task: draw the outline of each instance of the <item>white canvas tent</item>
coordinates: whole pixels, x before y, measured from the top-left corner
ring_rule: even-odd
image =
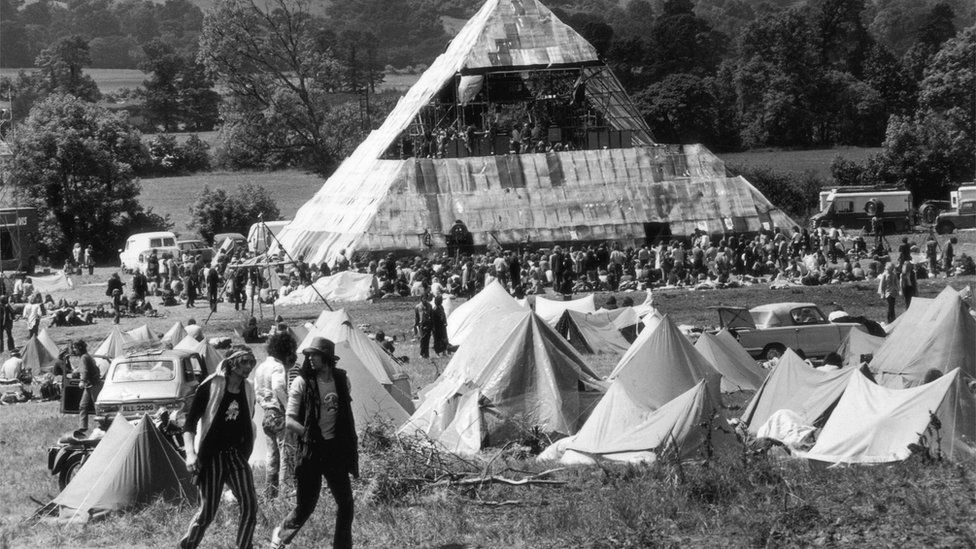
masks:
[[[892,389],[875,384],[860,373],[852,375],[843,394],[821,432],[815,446],[802,456],[813,460],[832,463],[884,463],[904,460],[911,455],[910,445],[918,443],[921,434],[926,434],[929,451],[941,452],[947,459],[976,458],[976,400],[966,385],[966,380],[959,369],[955,369],[940,378],[927,384],[905,389]],[[930,427],[932,415],[937,417],[941,426],[938,436]]]
[[[484,445],[499,445],[517,436],[520,429],[536,427],[545,432],[567,434],[577,431],[604,390],[604,385],[586,365],[576,351],[537,315],[527,309],[502,316],[484,327],[483,336],[469,339],[459,350],[427,394],[426,398],[399,433],[408,435],[422,432],[451,451],[462,453],[475,453]]]
[[[842,358],[844,367],[859,366],[867,359],[868,363],[877,350],[885,341],[885,337],[874,336],[861,329],[852,329],[836,351]]]
[[[359,329],[354,327],[350,318],[343,309],[335,311],[322,311],[315,323],[313,329],[307,331],[305,337],[299,341],[299,350],[309,345],[313,337],[320,336],[331,340],[335,343],[348,342],[357,359],[390,394],[408,414],[414,411],[410,378],[398,361],[379,346],[376,341],[371,339]]]
[[[557,460],[567,464],[593,464],[603,460],[629,462],[653,462],[664,456],[674,459],[685,460],[705,458],[708,452],[722,451],[732,447],[735,441],[728,424],[721,412],[721,404],[715,400],[714,390],[709,390],[709,381],[701,380],[693,387],[656,410],[645,409],[643,416],[631,413],[635,407],[622,383],[615,382],[590,418],[577,435],[558,441],[539,456],[540,461]],[[710,379],[713,385],[719,378],[715,376]]]
[[[125,337],[128,343],[140,343],[151,344],[158,343],[159,339],[146,324],[143,325],[128,331],[124,332]]]
[[[38,340],[52,356],[59,357],[61,354],[60,348],[50,335],[46,329],[42,328],[37,335]]]
[[[567,309],[562,314],[555,326],[556,331],[570,342],[575,349],[582,354],[614,354],[621,355],[628,349],[629,344],[615,325],[606,318]]]
[[[135,341],[125,333],[121,332],[117,326],[113,326],[106,337],[92,354],[97,356],[101,356],[113,359],[125,354],[127,348]]]
[[[838,400],[846,387],[850,376],[857,372],[858,368],[845,368],[833,371],[825,371],[811,366],[788,348],[755,394],[741,417],[749,432],[755,435],[758,431],[775,412],[786,409],[796,413],[804,425],[812,426],[822,422],[824,416]]]
[[[373,293],[377,286],[376,277],[368,273],[360,273],[349,271],[343,271],[333,275],[319,278],[310,286],[299,288],[275,301],[275,306],[288,306],[310,304],[321,302],[323,298],[330,302],[336,301],[343,302],[366,301]]]
[[[195,352],[205,359],[208,374],[214,373],[223,359],[223,355],[218,351],[206,340],[198,341],[190,335],[187,335],[178,343],[174,347],[174,349]]]
[[[596,311],[595,303],[593,293],[570,301],[552,300],[539,296],[535,297],[535,313],[552,326],[557,323],[565,310],[571,310],[586,313],[592,313]]]
[[[706,332],[701,334],[694,347],[711,363],[715,370],[722,374],[721,390],[725,393],[747,390],[757,390],[765,378],[765,373],[739,343],[725,329],[715,335]]]
[[[31,281],[36,291],[47,294],[53,292],[70,290],[74,288],[71,278],[67,276],[62,269],[53,274],[48,276],[32,276]]]
[[[181,321],[177,321],[163,336],[160,340],[170,345],[174,346],[184,339],[187,333]]]
[[[947,286],[931,303],[917,307],[914,299],[905,317],[877,350],[870,364],[879,384],[893,388],[911,387],[920,384],[931,369],[945,373],[958,367],[968,377],[976,377],[976,320],[970,315],[968,306],[954,289]]]
[[[469,300],[454,309],[448,317],[447,324],[447,330],[449,341],[455,345],[462,345],[471,333],[479,334],[483,333],[485,326],[499,317],[507,313],[517,312],[524,309],[502,286],[496,279],[488,284],[479,292]]]
[[[708,360],[701,355],[666,315],[655,328],[648,327],[642,332],[621,359],[610,376],[611,380],[624,382],[631,392],[640,395],[640,404],[651,409],[657,409],[693,387],[700,381],[718,373]]]

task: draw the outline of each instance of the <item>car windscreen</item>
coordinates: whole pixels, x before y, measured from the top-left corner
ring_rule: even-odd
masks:
[[[159,361],[148,360],[144,361],[136,361],[119,363],[113,371],[111,381],[119,383],[130,382],[153,381],[166,381],[173,380],[175,376],[174,366],[172,361]]]

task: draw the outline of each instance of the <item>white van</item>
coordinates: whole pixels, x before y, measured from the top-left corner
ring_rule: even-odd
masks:
[[[176,243],[176,236],[173,232],[165,231],[138,233],[130,236],[126,241],[124,248],[119,250],[120,266],[124,272],[129,272],[140,266],[140,254],[151,249],[158,249],[160,255],[168,253],[175,257],[179,257],[179,249]]]
[[[280,231],[292,221],[290,220],[282,220],[254,223],[250,228],[247,237],[248,247],[250,251],[257,254],[264,253],[271,245]]]

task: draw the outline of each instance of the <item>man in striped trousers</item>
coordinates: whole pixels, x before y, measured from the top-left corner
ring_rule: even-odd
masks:
[[[255,357],[246,346],[231,350],[218,367],[216,372],[200,384],[186,418],[184,433],[187,466],[190,472],[195,474],[200,494],[200,508],[178,546],[182,549],[195,549],[200,543],[219,506],[223,486],[228,485],[239,504],[240,508],[236,547],[240,549],[251,549],[256,520],[257,499],[252,472],[248,463],[255,439],[255,429],[252,422],[255,403],[254,387],[247,378],[256,363]]]

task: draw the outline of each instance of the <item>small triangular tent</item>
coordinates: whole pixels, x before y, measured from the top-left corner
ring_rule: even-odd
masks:
[[[710,381],[702,380],[693,387],[658,409],[648,412],[643,419],[633,416],[619,417],[614,414],[614,403],[620,398],[626,398],[619,388],[621,384],[615,382],[603,399],[608,401],[608,406],[599,406],[578,434],[552,446],[553,450],[540,455],[539,460],[556,459],[568,464],[590,464],[603,460],[631,462],[652,462],[664,456],[681,460],[704,459],[708,452],[722,451],[733,447],[736,441],[721,411],[721,403],[714,401],[714,391],[708,390],[708,383],[714,383],[719,379],[713,376]],[[618,426],[610,433],[602,429],[608,425]]]
[[[181,321],[177,321],[163,336],[161,340],[169,345],[174,346],[184,339],[188,335]]]
[[[61,351],[58,345],[50,336],[46,329],[41,329],[36,336],[38,340],[52,356],[57,357],[61,356]]]
[[[324,299],[329,302],[336,301],[344,302],[365,301],[372,295],[377,286],[376,278],[372,274],[349,271],[343,271],[336,274],[320,278],[309,286],[297,289],[286,296],[280,298],[275,301],[275,306],[285,306],[302,305],[318,303]]]
[[[905,389],[893,389],[876,385],[859,372],[851,377],[843,394],[812,448],[802,456],[813,460],[834,463],[884,463],[904,460],[912,454],[909,445],[919,443],[920,434],[927,435],[929,451],[940,452],[949,459],[976,458],[976,400],[969,390],[959,368],[954,370],[927,384]],[[937,417],[941,426],[937,434],[929,427],[933,416]]]
[[[537,295],[535,301],[535,313],[552,326],[556,324],[562,315],[563,311],[570,310],[586,313],[592,313],[596,311],[595,303],[593,293],[581,298],[568,301],[556,300],[551,300]]]
[[[408,435],[422,432],[454,451],[469,452],[473,446],[499,445],[517,436],[519,429],[536,427],[545,432],[569,434],[577,430],[604,391],[604,385],[585,364],[578,353],[545,322],[531,311],[522,310],[504,316],[483,327],[483,336],[469,339],[467,346],[462,346],[428,392],[427,397],[400,432]]]
[[[117,417],[104,437],[70,483],[53,501],[72,517],[86,517],[94,512],[120,510],[162,499],[172,502],[193,501],[196,496],[196,490],[182,458],[147,416],[143,416],[135,427],[130,426],[124,419]]]
[[[116,327],[112,327],[109,333],[94,352],[93,355],[106,357],[113,359],[125,354],[125,350],[133,341]]]
[[[922,383],[928,371],[937,370],[945,373],[959,367],[966,376],[976,377],[976,320],[969,313],[969,307],[954,289],[947,286],[931,303],[915,311],[915,301],[905,314],[906,318],[885,340],[875,353],[870,365],[879,384],[893,388],[911,387]]]
[[[851,329],[837,351],[842,358],[844,367],[859,366],[864,362],[870,362],[874,354],[885,340],[885,338],[871,335],[865,331],[860,329]]]
[[[582,354],[623,354],[630,345],[613,323],[596,315],[582,313],[577,311],[566,309],[555,326],[556,331],[570,342],[575,349]]]
[[[462,345],[469,335],[473,333],[481,334],[486,324],[508,313],[517,312],[523,309],[498,281],[494,280],[469,300],[454,309],[447,321],[447,329],[449,341],[455,345]]]
[[[133,343],[148,344],[159,343],[159,338],[149,329],[148,325],[145,324],[134,329],[124,332],[125,335],[129,342]]]
[[[623,382],[642,405],[652,409],[658,408],[692,388],[701,380],[717,374],[709,361],[700,354],[666,314],[656,328],[647,328],[638,337],[621,359],[610,376],[611,380]]]
[[[711,363],[715,370],[722,374],[721,391],[727,393],[745,390],[757,390],[765,378],[765,374],[742,347],[726,330],[722,331],[730,337],[726,339],[706,332],[701,334],[694,347]]]
[[[833,371],[825,371],[812,367],[791,350],[787,349],[747,406],[741,418],[751,434],[755,435],[761,426],[778,410],[785,409],[793,411],[803,420],[803,424],[812,426],[823,422],[823,416],[831,409],[843,392],[851,375],[859,370],[855,368],[845,368]]]
[[[370,338],[360,330],[354,327],[350,318],[344,310],[334,311],[323,311],[318,318],[313,329],[308,331],[303,339],[299,343],[299,350],[309,346],[313,337],[320,336],[331,340],[335,343],[348,342],[359,361],[402,407],[408,414],[413,412],[414,408],[410,378],[398,361],[379,346],[376,341]]]
[[[23,362],[23,367],[35,374],[49,371],[59,357],[52,355],[36,336],[30,338],[21,351],[21,355]]]
[[[350,381],[353,413],[356,421],[357,430],[362,431],[367,425],[379,422],[397,428],[404,424],[409,418],[409,414],[400,403],[395,400],[388,391],[371,373],[360,358],[360,354],[353,348],[349,340],[335,342],[335,353],[340,359],[338,366],[347,372]]]
[[[198,341],[190,335],[187,335],[178,343],[174,347],[174,349],[199,353],[206,363],[207,374],[212,374],[216,371],[224,356],[217,350],[206,340]]]

